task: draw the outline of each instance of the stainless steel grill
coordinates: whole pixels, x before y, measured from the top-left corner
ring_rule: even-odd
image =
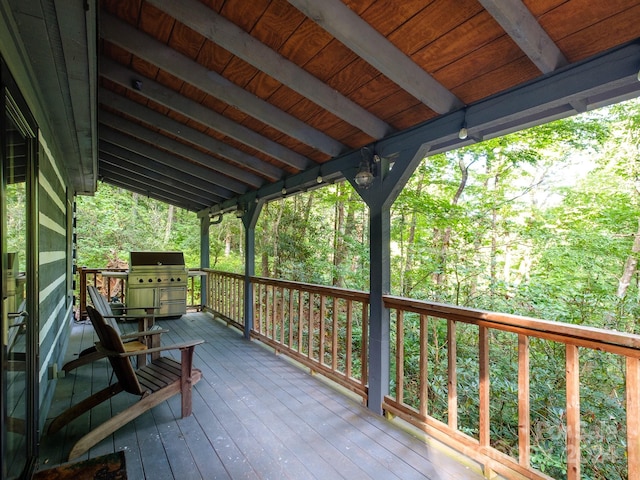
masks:
[[[185,266],[183,252],[130,252],[130,258],[127,285],[126,301],[128,309],[137,308],[156,307],[156,317],[177,317],[186,313],[186,302],[188,271]]]

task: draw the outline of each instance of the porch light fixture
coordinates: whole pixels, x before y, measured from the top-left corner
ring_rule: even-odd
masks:
[[[242,205],[240,204],[238,204],[235,212],[235,216],[238,218],[242,218],[244,216],[245,212],[245,211]]]
[[[372,171],[372,160],[369,149],[364,146],[361,150],[361,159],[358,171],[354,179],[355,183],[361,188],[366,189],[372,184],[374,179],[374,175]]]
[[[463,140],[467,138],[468,136],[467,124],[466,117],[466,110],[465,108],[463,122],[458,134],[459,139]]]

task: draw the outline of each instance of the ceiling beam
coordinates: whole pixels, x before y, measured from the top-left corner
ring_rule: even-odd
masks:
[[[134,27],[105,12],[101,12],[101,38],[122,48],[210,95],[228,104],[293,138],[331,156],[337,155],[347,149],[341,143],[245,90],[205,67],[172,49],[148,35],[139,31]]]
[[[391,80],[437,113],[442,114],[461,108],[464,104],[457,97],[415,63],[403,52],[389,41],[340,0],[289,0],[287,1]]]
[[[303,170],[309,166],[310,162],[307,158],[245,127],[214,111],[209,109],[150,79],[144,79],[141,91],[137,89],[135,93],[166,107],[223,134],[271,157],[286,165],[299,170]],[[101,57],[101,76],[115,83],[132,91],[132,80],[140,78],[139,74],[106,57]]]
[[[210,205],[213,199],[196,195],[186,193],[180,190],[174,189],[168,190],[162,182],[158,182],[148,177],[142,176],[132,177],[132,172],[122,168],[122,166],[112,164],[101,154],[99,171],[102,179],[112,179],[122,181],[132,182],[138,185],[141,189],[160,194],[162,192],[166,193],[170,192],[171,196],[178,200],[183,204],[192,202],[196,202],[200,204]]]
[[[281,169],[239,150],[167,116],[101,87],[99,91],[99,102],[145,123],[188,141],[234,163],[239,167],[249,169],[265,177],[270,181],[274,181],[282,177],[284,173]]]
[[[100,129],[100,141],[111,143],[131,152],[151,159],[155,161],[159,164],[159,171],[163,165],[184,172],[184,174],[203,179],[212,184],[211,192],[225,199],[231,198],[235,194],[226,187],[226,178],[210,170],[198,165],[194,164],[167,152],[162,151],[149,144],[143,143],[132,137],[115,129],[103,125]]]
[[[125,119],[109,112],[101,111],[99,117],[100,123],[124,132],[131,136],[181,157],[185,158],[208,169],[214,170],[228,177],[222,180],[225,187],[237,193],[243,193],[248,190],[247,184],[254,188],[258,187],[265,183],[263,179],[253,174],[238,168],[189,146],[151,130],[141,125]]]
[[[638,66],[640,62],[640,40],[638,40],[585,61],[567,67],[535,81],[471,105],[465,109],[469,135],[466,140],[459,139],[458,134],[465,117],[465,110],[459,110],[390,136],[369,147],[382,156],[397,156],[398,161],[411,161],[411,156],[405,152],[428,151],[429,156],[469,145],[476,141],[471,137],[492,138],[557,119],[568,117],[577,113],[571,104],[577,101],[590,110],[640,96],[640,82],[638,78]],[[235,204],[257,198],[272,199],[282,195],[278,192],[284,185],[283,180],[238,197],[229,199],[208,209],[199,212],[199,216],[208,215],[212,210],[232,208]],[[321,165],[323,176],[356,169],[360,160],[360,153],[356,150],[335,158]],[[312,184],[319,166],[286,178],[286,190],[299,191]]]
[[[191,194],[191,193],[208,198],[214,201],[219,201],[223,199],[212,192],[216,187],[204,180],[192,176],[188,176],[176,169],[161,165],[150,159],[126,150],[116,145],[101,141],[99,144],[99,154],[100,162],[106,162],[124,169],[131,172],[154,180],[162,183],[172,190],[179,190]]]
[[[177,20],[278,81],[355,127],[377,140],[392,132],[392,127],[354,102],[347,98],[294,63],[290,61],[208,7],[197,0],[183,0],[179,2],[172,0],[146,0]]]
[[[569,63],[558,47],[540,25],[521,0],[479,0],[483,7],[488,11],[520,48],[538,68],[541,72],[547,74]]]
[[[103,178],[104,182],[140,195],[169,204],[175,205],[190,211],[197,212],[206,207],[196,202],[192,201],[184,203],[180,201],[180,199],[166,192],[153,191],[149,191],[142,188],[129,178]]]

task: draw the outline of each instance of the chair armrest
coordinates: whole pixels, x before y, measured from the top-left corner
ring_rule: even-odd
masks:
[[[128,357],[141,355],[170,350],[182,350],[194,347],[199,344],[203,344],[205,340],[197,339],[176,344],[152,348],[145,350],[126,352],[118,352],[109,350],[102,346],[100,342],[96,342],[96,349],[107,356],[124,358]]]
[[[103,318],[113,318],[117,320],[137,319],[144,318],[152,317],[155,318],[154,314],[151,315],[141,314],[139,315],[102,315]]]
[[[168,333],[170,330],[162,329],[153,329],[155,330],[150,330],[125,334],[121,335],[121,340],[139,338],[141,337],[159,335],[163,333]]]

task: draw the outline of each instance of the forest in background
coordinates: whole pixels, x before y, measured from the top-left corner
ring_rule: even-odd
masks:
[[[476,308],[638,333],[639,296],[637,264],[640,246],[640,102],[631,101],[424,159],[391,209],[392,294]],[[368,210],[348,182],[341,182],[264,205],[256,230],[256,275],[364,290],[368,290]],[[199,267],[199,222],[194,214],[101,184],[95,197],[79,197],[77,203],[78,265],[98,268],[127,258],[130,250],[184,250],[188,267]],[[624,478],[624,371],[616,358],[586,355],[584,361],[588,374],[581,377],[585,391],[592,392],[581,407],[586,418],[593,412],[594,425],[585,425],[584,456],[588,478]],[[532,345],[532,367],[540,369],[532,386],[534,411],[532,458],[537,467],[557,478],[563,478],[563,414],[564,350]],[[234,215],[226,215],[221,224],[210,227],[211,268],[239,273],[243,270],[243,225]],[[496,352],[497,364],[492,370],[492,396],[508,396],[512,390],[513,355]],[[492,400],[492,415],[502,416],[503,422],[492,422],[492,438],[505,443],[503,449],[510,452],[517,429],[517,413],[504,408],[494,413]],[[460,394],[461,422],[474,435],[476,399]],[[470,367],[468,378],[461,374],[459,393],[478,380]],[[474,340],[471,336],[457,348],[474,350]],[[405,365],[408,376],[418,365]],[[493,337],[492,344],[499,346],[503,339]]]

